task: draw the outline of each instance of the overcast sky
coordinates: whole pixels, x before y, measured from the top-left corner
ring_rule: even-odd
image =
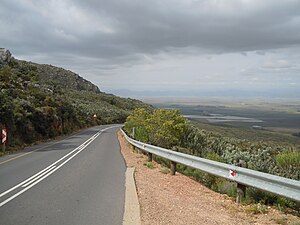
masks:
[[[300,0],[153,0],[149,1],[137,0],[38,0],[34,1],[20,0],[0,0],[0,47],[8,48],[16,58],[60,66],[75,72],[99,86],[101,90],[119,93],[120,88],[134,91],[179,92],[183,95],[191,95],[196,93],[211,92],[237,91],[260,93],[265,90],[274,93],[286,93],[300,97]]]

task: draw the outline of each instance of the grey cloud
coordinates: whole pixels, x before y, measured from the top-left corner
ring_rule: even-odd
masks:
[[[9,30],[12,24],[18,28],[8,37],[0,37],[1,44],[12,46],[22,53],[29,50],[39,52],[65,52],[109,59],[135,54],[155,54],[172,49],[183,50],[192,47],[198,48],[198,53],[207,52],[216,53],[257,51],[276,48],[282,48],[300,44],[300,1],[293,0],[283,1],[278,0],[256,1],[207,1],[155,0],[151,1],[123,0],[97,1],[93,0],[83,1],[65,1],[65,5],[60,5],[56,7],[69,6],[69,8],[59,10],[69,13],[77,13],[88,18],[85,24],[79,24],[68,22],[64,16],[59,23],[46,15],[50,3],[34,1],[29,7],[22,1],[4,1],[4,6],[1,11],[2,26]],[[48,13],[56,15],[55,8],[50,7]],[[109,32],[101,32],[102,25],[107,30]],[[84,28],[90,26],[89,30]]]
[[[293,66],[291,63],[286,60],[280,59],[282,60],[269,60],[264,63],[262,67],[266,69],[283,69],[292,68]]]
[[[265,55],[265,52],[263,51],[256,51],[256,54],[259,55]]]
[[[133,1],[110,1],[105,3],[96,1],[87,2],[82,3],[97,10],[102,7],[105,9],[107,14],[114,16],[120,34],[123,40],[138,51],[145,52],[151,52],[163,49],[167,47],[173,47],[178,48],[192,46],[211,49],[214,52],[219,50],[225,52],[240,51],[244,51],[282,47],[286,47],[295,44],[299,44],[299,37],[300,33],[298,29],[300,21],[298,20],[300,5],[299,1],[263,1],[266,3],[261,3],[261,1],[252,1],[244,4],[240,1],[201,1],[195,4],[189,3],[183,4],[183,1],[153,1],[149,2]]]
[[[118,83],[122,85],[126,82],[139,82],[140,87],[155,86],[159,79],[169,82],[171,77],[173,89],[178,89],[185,82],[195,89],[199,88],[198,83],[204,88],[208,82],[216,83],[220,80],[225,81],[230,85],[241,80],[247,85],[247,79],[242,77],[257,75],[271,77],[271,72],[282,73],[286,76],[292,77],[294,82],[298,84],[300,79],[293,79],[293,74],[299,71],[300,30],[300,0],[294,0],[230,0],[154,0],[150,1],[130,0],[64,0],[58,1],[54,0],[44,1],[1,0],[0,15],[0,47],[9,48],[15,56],[41,63],[48,63],[74,70],[82,75],[88,75],[94,82],[113,87]],[[210,79],[202,79],[205,75],[213,77]],[[266,61],[271,54],[270,61]],[[245,72],[240,68],[246,68]],[[283,59],[287,61],[277,61]]]

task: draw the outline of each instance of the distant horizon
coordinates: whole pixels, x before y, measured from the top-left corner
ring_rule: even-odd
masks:
[[[139,91],[124,89],[100,89],[100,90],[105,92],[123,97],[136,98],[140,99],[147,98],[162,98],[160,97],[169,98],[218,98],[233,98],[241,99],[239,98],[252,99],[300,99],[300,92],[293,90],[281,90],[271,91],[273,90],[265,91],[238,90],[231,90],[209,91],[200,91],[202,90],[194,91],[170,91],[158,90],[154,91],[148,90],[137,90]]]

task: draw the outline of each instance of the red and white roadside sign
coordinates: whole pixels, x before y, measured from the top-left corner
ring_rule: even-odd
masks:
[[[6,144],[7,136],[7,130],[6,129],[2,129],[2,144]]]
[[[235,175],[235,171],[231,170],[229,172],[229,176],[230,178],[234,178],[236,174]]]

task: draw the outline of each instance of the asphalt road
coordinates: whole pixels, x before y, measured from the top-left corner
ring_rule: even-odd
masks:
[[[121,225],[124,211],[125,191],[125,174],[126,168],[124,160],[120,152],[120,147],[116,135],[116,131],[120,128],[109,126],[99,126],[82,131],[63,140],[59,141],[54,141],[34,146],[14,155],[11,155],[0,158],[0,225],[23,225],[27,224],[38,225],[48,224],[81,225],[106,224],[104,225],[116,224]]]

